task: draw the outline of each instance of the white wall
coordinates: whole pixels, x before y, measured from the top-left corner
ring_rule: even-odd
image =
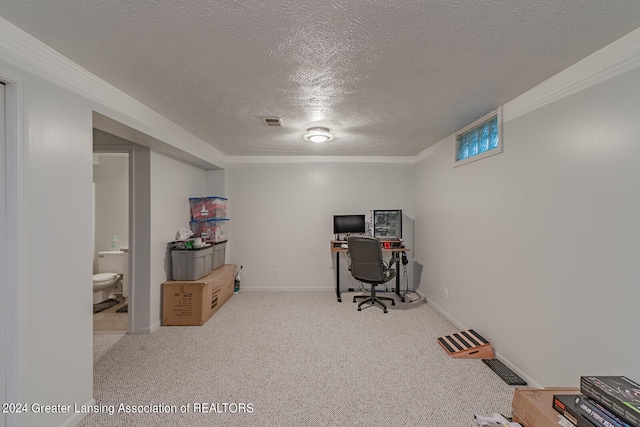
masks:
[[[220,160],[219,152],[126,95],[71,63],[4,20],[0,18],[0,81],[8,77],[17,85],[9,91],[18,93],[18,112],[10,111],[17,124],[16,138],[9,143],[20,163],[12,165],[12,179],[17,176],[18,183],[6,183],[10,189],[20,191],[15,223],[22,224],[22,218],[28,218],[28,231],[21,228],[13,241],[20,256],[12,257],[21,268],[7,293],[10,299],[2,302],[3,322],[9,307],[16,316],[10,317],[12,336],[6,338],[22,352],[18,358],[10,357],[5,367],[11,375],[6,397],[20,401],[67,405],[92,403],[93,388],[92,277],[93,232],[92,221],[92,112],[98,111],[163,141],[167,145],[215,163]],[[8,424],[47,426],[72,425],[79,417],[73,414],[30,414],[9,417]],[[147,320],[159,319],[158,302],[147,308]],[[164,225],[173,229],[175,223],[171,221]],[[156,281],[161,275],[154,271]]]
[[[87,403],[92,397],[92,314],[91,306],[92,243],[92,167],[90,105],[78,96],[34,77],[30,78],[27,102],[29,110],[29,187],[28,202],[29,236],[22,236],[29,241],[29,308],[28,337],[29,397],[30,402],[70,402]],[[70,415],[45,415],[29,414],[29,425],[59,425]]]
[[[625,68],[578,90],[538,107],[533,99],[530,111],[521,112],[522,99],[504,105],[504,153],[453,169],[453,138],[448,138],[432,148],[416,170],[416,258],[423,266],[423,285],[428,299],[462,327],[472,327],[491,341],[496,351],[535,382],[544,386],[578,386],[580,375],[626,375],[637,380],[640,376],[640,339],[637,331],[640,294],[640,265],[637,260],[640,237],[640,174],[638,166],[640,159],[640,68]],[[565,81],[580,82],[578,71],[607,63],[598,56],[561,76]],[[567,90],[568,85],[553,86],[560,78],[542,88],[551,92]],[[444,299],[443,289],[455,292],[454,301]],[[616,55],[623,50],[619,44],[606,51]],[[522,97],[528,100],[536,98],[537,92]],[[638,34],[628,41],[637,44]]]
[[[505,124],[505,153],[452,170],[446,141],[415,168],[405,164],[331,164],[231,165],[224,186],[230,199],[231,234],[229,262],[246,265],[242,286],[257,289],[333,289],[334,280],[329,246],[332,214],[363,212],[376,208],[401,209],[416,222],[416,259],[423,265],[421,289],[456,321],[484,332],[499,352],[543,385],[577,384],[579,374],[626,374],[638,380],[640,344],[635,329],[640,276],[637,265],[638,216],[638,103],[638,68],[521,116],[513,115]],[[18,212],[28,219],[29,232],[17,235],[18,265],[27,265],[17,276],[3,309],[18,301],[15,330],[25,333],[12,340],[25,350],[22,359],[7,361],[13,377],[26,379],[23,383],[12,382],[6,398],[53,404],[92,403],[91,259],[92,255],[92,113],[96,111],[182,151],[222,166],[220,153],[111,86],[75,66],[0,17],[0,74],[14,76],[24,103],[19,112],[18,150],[27,157],[17,167],[21,203]],[[148,271],[153,299],[142,313],[149,323],[159,319],[159,285],[164,279],[164,262],[157,260],[178,222],[185,221],[187,215],[172,198],[184,178],[185,192],[199,172],[189,170],[183,178],[174,176],[184,168],[152,153],[149,159],[149,208],[160,213],[144,233],[153,249],[137,267]],[[17,425],[55,426],[74,423],[69,414],[29,414],[10,420]],[[456,292],[453,305],[440,296],[445,285]],[[458,264],[458,254],[473,255],[467,267]],[[482,224],[484,233],[468,227]]]
[[[285,164],[258,164],[231,165],[227,169],[230,227],[230,236],[226,262],[243,265],[242,288],[270,290],[335,290],[334,259],[330,251],[330,241],[333,237],[333,214],[368,214],[370,209],[401,209],[408,218],[413,218],[414,207],[413,194],[413,164],[329,163]],[[346,268],[341,265],[342,289],[357,284],[348,276]]]
[[[102,251],[110,250],[113,236],[117,236],[120,248],[129,247],[128,237],[129,233],[129,157],[127,153],[104,153],[94,154],[93,179],[95,186],[95,253]],[[94,273],[97,267],[94,257]]]
[[[207,189],[208,193],[204,196],[211,196],[226,197],[227,192],[226,187],[226,170],[208,170],[207,173]]]
[[[207,195],[207,171],[167,157],[157,153],[151,152],[151,244],[150,309],[152,325],[159,325],[161,321],[161,284],[171,279],[171,263],[170,254],[167,250],[167,242],[175,240],[176,233],[181,227],[190,228],[189,222],[191,217],[189,198]]]
[[[220,181],[219,171],[208,171],[153,151],[139,145],[110,134],[98,131],[94,133],[94,147],[102,153],[110,150],[130,152],[131,163],[125,155],[110,153],[98,155],[101,163],[106,157],[105,170],[100,171],[96,165],[93,170],[98,172],[97,182],[107,181],[105,191],[110,193],[104,203],[124,203],[117,210],[127,221],[131,220],[133,225],[129,235],[133,237],[130,247],[133,262],[130,271],[133,298],[131,302],[130,331],[134,333],[151,333],[161,326],[161,284],[171,279],[171,262],[166,243],[175,239],[178,228],[189,228],[190,212],[189,198],[209,194],[208,187]],[[126,199],[129,189],[124,181],[118,180],[130,166],[133,175],[130,199],[132,207],[131,218],[128,211],[122,211],[128,200],[114,200],[113,195],[124,189]],[[109,244],[115,227],[128,225],[115,221],[115,225],[106,226],[103,235],[104,244]],[[114,168],[114,161],[118,167]]]

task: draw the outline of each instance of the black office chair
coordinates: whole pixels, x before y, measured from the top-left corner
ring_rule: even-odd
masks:
[[[388,297],[378,297],[375,293],[375,287],[380,284],[385,283],[392,279],[396,276],[396,270],[391,268],[397,261],[397,258],[393,258],[387,263],[383,257],[381,245],[380,241],[374,237],[357,235],[348,237],[347,241],[348,245],[348,252],[351,262],[349,268],[353,277],[357,280],[371,285],[371,296],[361,295],[354,296],[353,300],[354,304],[358,298],[366,298],[358,304],[358,311],[361,311],[362,305],[368,303],[381,305],[386,314],[388,309],[382,300],[391,301],[391,305],[395,305],[395,299]]]

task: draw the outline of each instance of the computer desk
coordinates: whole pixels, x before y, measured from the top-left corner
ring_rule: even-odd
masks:
[[[341,303],[340,276],[340,253],[349,251],[341,246],[347,243],[346,241],[332,240],[331,243],[331,252],[336,253],[336,289],[337,301]],[[409,252],[409,249],[402,247],[391,247],[387,248],[383,247],[382,249],[383,253],[391,253],[392,257],[398,257],[395,268],[396,268],[396,283],[395,292],[400,298],[402,303],[406,301],[400,293],[400,252]]]

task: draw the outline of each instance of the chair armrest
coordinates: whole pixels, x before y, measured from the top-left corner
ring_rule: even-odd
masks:
[[[388,260],[385,260],[383,261],[385,265],[386,268],[384,269],[388,270],[392,268],[399,260],[400,262],[400,258],[396,257],[392,257],[392,258],[387,261]]]

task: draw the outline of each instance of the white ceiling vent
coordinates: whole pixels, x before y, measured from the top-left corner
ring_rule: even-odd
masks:
[[[263,119],[266,125],[270,127],[282,127],[282,123],[280,118],[278,117],[263,117]]]

